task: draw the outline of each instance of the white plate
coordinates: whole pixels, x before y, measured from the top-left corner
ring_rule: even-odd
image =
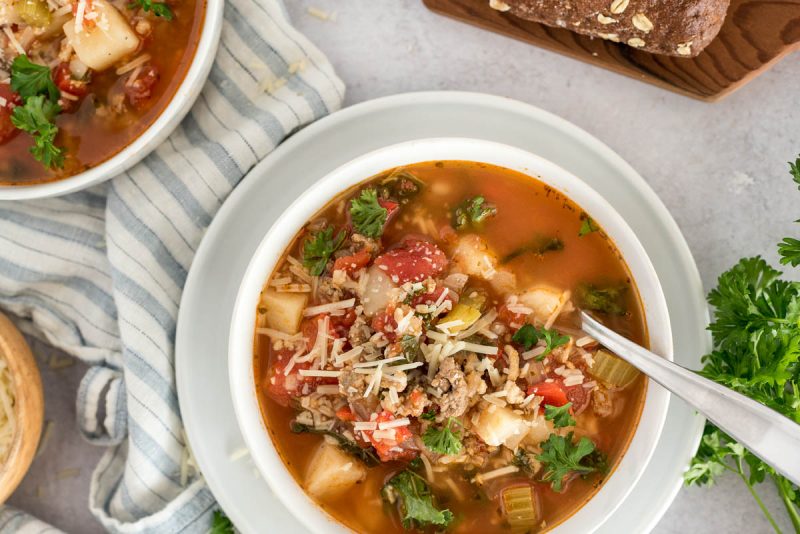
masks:
[[[416,138],[458,136],[482,138],[516,146],[545,157],[585,180],[614,206],[636,232],[656,268],[667,298],[674,335],[675,362],[697,369],[700,356],[711,348],[706,330],[707,310],[697,269],[679,229],[659,199],[640,176],[615,153],[592,136],[560,118],[523,103],[489,95],[452,92],[431,92],[400,95],[366,102],[331,115],[297,133],[261,162],[228,198],[211,225],[196,254],[184,290],[177,327],[176,366],[179,401],[188,436],[196,461],[223,509],[242,532],[301,532],[305,531],[272,494],[248,458],[231,461],[231,455],[243,446],[230,399],[226,362],[229,322],[239,283],[254,250],[275,219],[306,187],[333,169],[359,155],[379,147]],[[657,523],[681,486],[681,474],[696,448],[704,420],[673,396],[660,442],[648,468],[628,498],[597,532],[647,532]]]

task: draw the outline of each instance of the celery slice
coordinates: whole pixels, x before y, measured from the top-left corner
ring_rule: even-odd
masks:
[[[506,488],[502,491],[501,495],[505,516],[513,533],[529,532],[536,526],[537,520],[537,516],[533,491],[530,485],[519,485]]]
[[[593,376],[607,385],[614,388],[624,388],[631,384],[640,373],[637,369],[618,357],[602,349],[596,352],[594,356],[594,362],[590,371]]]

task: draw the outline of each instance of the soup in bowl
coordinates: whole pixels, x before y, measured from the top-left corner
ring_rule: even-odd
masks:
[[[169,134],[190,107],[201,88],[213,60],[221,26],[222,0],[4,0],[0,5],[0,198],[25,198],[65,193],[115,175],[137,162]]]
[[[671,336],[664,297],[647,255],[625,222],[596,192],[562,169],[522,150],[489,142],[465,139],[433,139],[404,143],[373,152],[330,173],[290,206],[262,241],[244,277],[235,307],[230,336],[229,369],[234,403],[242,432],[259,468],[282,501],[313,531],[402,532],[541,532],[559,528],[583,532],[594,530],[620,504],[647,464],[664,422],[668,395],[581,330],[578,310],[588,310],[618,333],[671,358]]]

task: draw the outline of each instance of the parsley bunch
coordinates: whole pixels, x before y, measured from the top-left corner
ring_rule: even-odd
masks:
[[[213,512],[212,524],[208,534],[235,534],[235,529],[229,518],[220,509]]]
[[[709,326],[713,339],[713,352],[703,357],[704,366],[700,374],[758,401],[800,424],[800,283],[779,279],[781,274],[759,257],[744,259],[719,277],[717,285],[708,295],[708,301],[715,308],[714,320]],[[748,488],[776,532],[781,530],[754,488],[769,477],[774,482],[795,531],[800,533],[800,493],[794,485],[709,422],[705,428],[701,444],[685,475],[686,484],[711,485],[717,476],[727,471],[735,473]],[[782,264],[800,265],[800,241],[788,237],[778,246]],[[795,182],[800,186],[800,157],[789,168]],[[798,451],[787,451],[789,455]]]
[[[318,276],[323,273],[330,258],[342,245],[346,236],[346,232],[342,229],[335,237],[333,234],[333,227],[329,226],[308,237],[303,246],[303,264],[309,271],[312,276]]]
[[[61,109],[57,102],[60,97],[60,91],[53,81],[49,67],[31,62],[25,54],[15,57],[11,67],[11,88],[23,99],[23,105],[15,107],[12,113],[11,120],[15,127],[30,134],[35,144],[29,149],[35,159],[49,168],[62,168],[64,164],[64,149],[56,146],[54,142],[59,130],[54,121]]]

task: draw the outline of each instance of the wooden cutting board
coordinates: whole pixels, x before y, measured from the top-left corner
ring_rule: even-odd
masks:
[[[422,0],[428,8],[438,13],[522,40],[553,51],[689,96],[707,101],[719,100],[753,79],[785,55],[800,48],[800,0],[732,0],[725,22],[717,38],[696,58],[681,58],[653,54],[601,39],[595,39],[563,29],[550,27],[489,8],[488,0]]]

